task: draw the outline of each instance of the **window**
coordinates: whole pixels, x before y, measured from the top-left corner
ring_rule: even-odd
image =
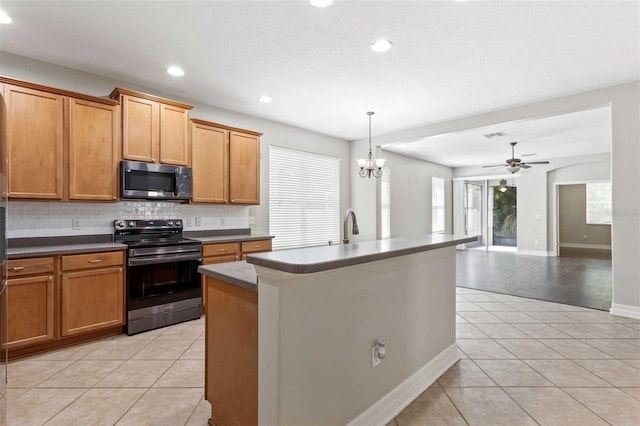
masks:
[[[612,213],[611,196],[611,181],[605,182],[595,182],[586,184],[586,224],[611,224]]]
[[[380,179],[380,238],[385,239],[390,238],[390,171],[388,168],[384,168],[382,177]]]
[[[340,240],[340,159],[332,157],[273,146],[269,146],[269,212],[270,234],[274,235],[273,248],[278,249],[323,245]]]
[[[432,233],[441,233],[445,232],[445,195],[444,178],[432,177]]]

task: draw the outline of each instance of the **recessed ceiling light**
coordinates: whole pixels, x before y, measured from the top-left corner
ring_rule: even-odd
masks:
[[[375,51],[376,52],[384,52],[390,49],[393,45],[391,41],[382,39],[381,40],[377,40],[374,44],[371,45],[371,49]]]
[[[330,6],[333,2],[333,0],[310,0],[310,4],[318,8],[324,8]]]
[[[259,102],[264,103],[269,103],[273,100],[268,96],[263,95],[258,98]]]
[[[176,66],[171,66],[166,69],[167,73],[173,76],[184,76],[185,73],[184,72],[180,67]]]
[[[0,24],[8,24],[12,22],[12,21],[11,17],[4,12],[5,11],[0,10]]]

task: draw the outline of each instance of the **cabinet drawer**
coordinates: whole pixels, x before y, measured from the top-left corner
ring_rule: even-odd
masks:
[[[262,240],[248,241],[242,242],[242,253],[264,252],[272,250],[272,242],[270,238],[266,240]]]
[[[210,257],[204,257],[203,260],[202,264],[205,265],[214,264],[218,263],[233,262],[239,260],[239,256],[235,254],[230,254],[232,255],[226,255]]]
[[[41,258],[35,258],[23,259],[9,260],[7,269],[8,277],[13,277],[30,275],[41,274],[49,274],[54,272],[54,257],[43,257]]]
[[[116,266],[124,265],[124,253],[121,251],[115,251],[113,252],[108,252],[62,256],[62,271],[74,270],[89,269],[101,267]]]
[[[240,246],[238,242],[232,243],[225,243],[209,244],[203,245],[203,257],[205,257],[238,254]]]

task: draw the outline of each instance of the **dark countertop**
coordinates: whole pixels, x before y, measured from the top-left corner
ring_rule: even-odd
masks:
[[[475,241],[477,237],[468,237],[460,235],[444,234],[427,234],[422,236],[407,238],[396,238],[361,242],[344,245],[322,246],[278,251],[247,255],[247,262],[252,264],[285,272],[299,274],[312,273],[341,268],[369,262],[382,260],[400,256],[457,245],[463,243]]]
[[[99,235],[77,236],[41,237],[16,239],[10,240],[7,255],[8,259],[18,259],[22,258],[87,253],[102,251],[111,251],[124,250],[128,248],[126,244],[112,242],[113,234],[101,234]],[[208,233],[213,233],[217,231],[206,231],[198,233],[192,232],[190,236],[188,231],[184,233],[185,237],[200,241],[204,244],[211,243],[221,243],[272,239],[273,236],[258,234],[242,233],[243,230],[236,230],[240,232],[227,235],[202,235]]]
[[[113,251],[125,250],[128,247],[124,244],[110,242],[106,243],[101,243],[64,244],[54,245],[7,248],[7,255],[8,259],[16,259],[32,257],[51,256],[58,255]]]
[[[269,235],[257,234],[237,234],[235,235],[213,236],[208,236],[194,237],[188,236],[188,238],[198,240],[204,244],[215,243],[223,243],[243,241],[251,241],[258,240],[273,239],[274,237]]]
[[[228,283],[234,284],[252,291],[257,291],[257,277],[254,266],[242,261],[235,262],[231,262],[199,266],[198,271],[202,274],[215,278]]]

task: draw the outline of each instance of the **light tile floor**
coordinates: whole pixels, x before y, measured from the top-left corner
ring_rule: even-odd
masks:
[[[462,288],[458,288],[457,336],[461,359],[395,418],[389,426],[422,425],[635,425],[640,424],[640,321],[611,315],[607,312]],[[8,425],[16,425],[205,425],[210,415],[210,405],[203,400],[204,320],[201,319],[133,336],[117,336],[11,362],[9,366]]]

